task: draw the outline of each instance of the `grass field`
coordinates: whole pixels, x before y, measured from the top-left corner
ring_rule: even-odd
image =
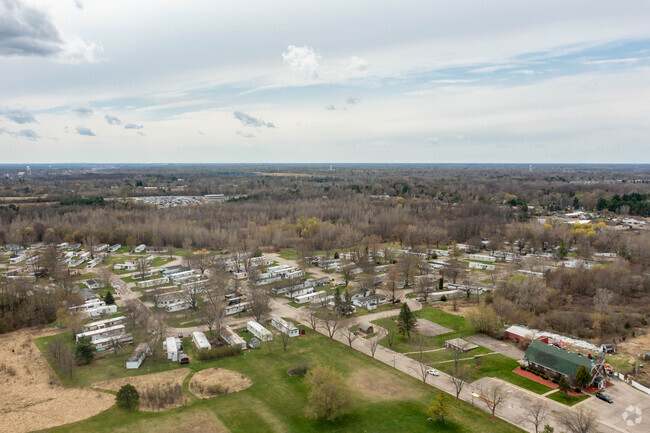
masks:
[[[560,403],[564,404],[568,406],[572,406],[576,404],[589,398],[589,395],[569,396],[561,392],[557,391],[546,396],[548,398]]]
[[[49,430],[53,432],[125,432],[133,433],[155,431],[161,433],[184,431],[272,432],[415,432],[499,433],[522,432],[517,428],[498,419],[492,420],[487,413],[464,402],[455,402],[449,397],[452,419],[445,424],[427,422],[426,408],[439,391],[432,387],[423,387],[419,381],[393,369],[339,343],[330,341],[320,334],[310,333],[290,340],[287,352],[282,351],[281,345],[276,341],[271,354],[266,348],[247,352],[239,357],[207,362],[196,361],[193,349],[187,348],[191,361],[189,368],[194,372],[214,366],[239,372],[252,379],[253,386],[240,392],[205,400],[191,398],[188,406],[159,413],[150,413],[123,411],[114,407],[90,419]],[[308,388],[303,378],[287,376],[287,369],[304,360],[311,365],[326,364],[341,372],[351,390],[353,403],[348,414],[334,422],[310,419],[304,414]],[[85,368],[91,373],[83,373],[87,383],[93,375],[92,383],[117,373],[121,376],[133,374],[120,367],[121,371],[110,371],[106,368],[92,365]],[[165,360],[154,363],[147,359],[138,373],[157,370],[161,367],[176,368],[180,367]],[[114,360],[105,364],[115,365]]]
[[[416,318],[423,318],[453,330],[453,332],[431,337],[425,337],[424,351],[443,347],[445,341],[454,338],[463,338],[474,334],[475,330],[469,327],[466,323],[464,317],[451,314],[432,307],[425,307],[421,310],[415,312]],[[402,353],[419,351],[418,338],[419,333],[416,332],[409,340],[404,336],[398,334],[395,338],[391,349]],[[396,318],[382,319],[372,322],[381,326],[386,324],[389,321],[396,321]],[[388,346],[388,342],[385,336],[380,342],[381,345]]]
[[[448,349],[442,349],[431,352],[424,352],[422,359],[424,363],[429,364],[434,364],[440,362],[451,361],[453,358],[452,352]],[[471,358],[477,355],[480,355],[490,353],[491,351],[484,347],[480,346],[466,353],[462,354],[461,353],[459,358]],[[420,353],[412,353],[407,355],[409,357],[413,359],[420,360]]]
[[[299,258],[299,254],[294,250],[288,250],[278,253],[278,256],[286,260],[298,260]]]
[[[154,258],[151,264],[151,267],[157,267],[162,266],[172,261],[173,261],[173,259],[168,257],[158,257]]]
[[[551,388],[518,375],[512,372],[515,369],[520,366],[518,362],[501,354],[494,354],[480,357],[481,369],[475,369],[476,363],[474,359],[460,361],[459,365],[464,365],[470,368],[473,374],[473,381],[484,377],[496,377],[523,388],[538,394],[542,394],[551,390]],[[453,369],[453,363],[444,363],[442,364],[437,364],[436,368],[446,373],[451,373]]]

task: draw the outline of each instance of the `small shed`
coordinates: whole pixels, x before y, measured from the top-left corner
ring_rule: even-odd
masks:
[[[469,342],[460,338],[456,338],[449,340],[445,341],[444,346],[448,348],[456,350],[461,352],[465,352],[469,351],[478,347],[477,345]]]
[[[249,344],[250,348],[255,349],[259,349],[260,347],[260,341],[258,338],[254,337],[252,338],[251,338],[248,344]]]
[[[370,334],[374,333],[374,328],[372,324],[367,323],[363,322],[365,323],[360,323],[358,329],[366,334]]]

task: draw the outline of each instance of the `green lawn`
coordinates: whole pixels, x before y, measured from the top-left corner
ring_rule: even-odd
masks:
[[[278,253],[278,256],[286,260],[297,260],[299,259],[299,255],[296,250],[288,250]]]
[[[158,257],[154,258],[150,266],[153,267],[157,267],[162,266],[172,261],[173,261],[173,259],[168,257]]]
[[[496,377],[536,393],[542,394],[551,390],[551,388],[528,379],[513,373],[513,370],[519,367],[519,362],[500,354],[494,354],[481,357],[481,369],[474,368],[476,365],[474,359],[460,361],[458,365],[465,365],[471,368],[473,375],[473,381],[484,377]],[[453,363],[444,363],[442,364],[437,364],[436,368],[450,374],[453,368]]]
[[[387,311],[398,309],[400,308],[401,304],[394,305],[390,303],[386,303],[378,307],[377,309],[370,311],[364,308],[357,308],[356,313],[351,316],[356,317],[367,315],[373,313],[375,313]]]
[[[572,406],[576,404],[589,398],[589,395],[569,396],[561,392],[557,391],[546,396],[548,398],[560,403],[564,404],[568,406]]]
[[[434,364],[440,362],[449,361],[453,359],[453,355],[449,349],[442,349],[431,352],[424,352],[422,357],[423,362],[429,365]],[[480,346],[466,353],[461,354],[459,358],[471,358],[477,355],[486,354],[492,352],[492,351],[484,347]],[[418,353],[407,354],[408,357],[418,360],[420,360],[420,354]]]
[[[457,338],[463,338],[474,334],[475,330],[466,325],[464,317],[451,314],[432,307],[425,307],[421,310],[415,312],[416,317],[426,319],[453,330],[452,332],[432,337],[424,337],[425,341],[424,346],[425,350],[440,348],[444,346],[444,342],[450,339]],[[420,333],[412,334],[410,340],[405,336],[398,334],[395,338],[391,349],[402,353],[419,351],[418,337]],[[396,321],[395,317],[393,318],[376,320],[372,322],[385,327],[389,321]],[[387,336],[380,341],[380,345],[388,346]]]
[[[49,430],[53,432],[116,432],[181,431],[188,426],[193,426],[195,431],[219,431],[215,417],[231,432],[347,432],[418,432],[499,433],[522,432],[517,428],[499,419],[492,420],[487,413],[464,402],[449,401],[452,418],[445,424],[427,422],[426,408],[440,391],[430,386],[423,387],[419,381],[356,351],[351,351],[343,344],[331,341],[319,334],[309,333],[290,340],[287,352],[282,351],[280,341],[275,342],[271,353],[265,348],[249,351],[238,357],[214,361],[197,361],[192,346],[186,347],[192,363],[188,366],[193,372],[213,366],[237,371],[251,378],[253,386],[241,392],[204,400],[194,399],[185,407],[158,413],[123,411],[114,407],[90,419]],[[287,369],[303,360],[311,365],[326,364],[343,374],[350,387],[353,403],[348,414],[336,421],[313,420],[304,416],[308,390],[304,378],[287,376]],[[115,373],[95,364],[117,364],[103,359],[84,368],[97,380],[134,374],[120,367]],[[141,374],[153,366],[180,367],[165,360],[154,363],[147,360],[137,372]]]

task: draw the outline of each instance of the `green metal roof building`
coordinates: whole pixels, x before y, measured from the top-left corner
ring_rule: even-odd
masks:
[[[574,376],[581,365],[584,365],[594,378],[602,376],[601,371],[602,364],[585,356],[579,355],[551,345],[535,340],[533,340],[529,346],[523,359],[527,365],[532,365],[536,367],[540,367],[567,376]]]

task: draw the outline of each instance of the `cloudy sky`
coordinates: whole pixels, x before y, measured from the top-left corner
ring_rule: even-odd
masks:
[[[0,0],[0,163],[79,162],[650,162],[650,1],[459,1],[330,1],[87,0]]]

